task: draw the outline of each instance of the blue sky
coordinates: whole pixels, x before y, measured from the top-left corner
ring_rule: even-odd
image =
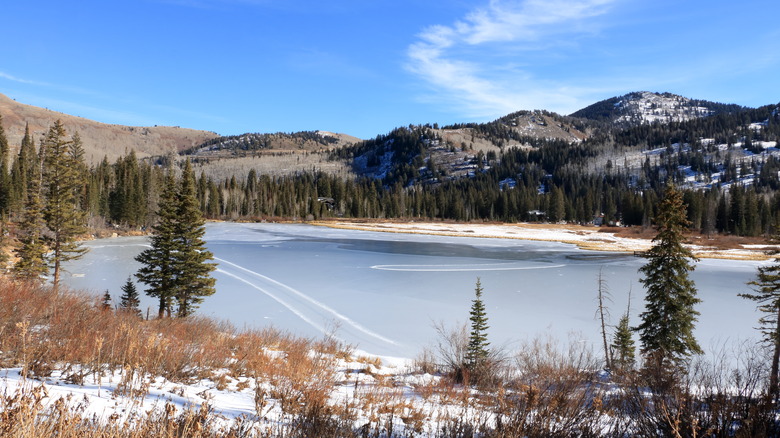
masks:
[[[169,125],[208,130],[224,135],[254,132],[326,130],[370,138],[407,124],[488,121],[517,110],[548,109],[565,115],[599,100],[634,91],[668,91],[689,97],[753,106],[780,102],[780,3],[775,0],[712,1],[630,0],[526,0],[522,1],[400,0],[98,0],[62,1],[30,0],[7,2],[1,7],[0,92],[21,102],[105,122],[132,125]]]

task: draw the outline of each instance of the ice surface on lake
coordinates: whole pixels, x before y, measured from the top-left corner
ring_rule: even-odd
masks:
[[[334,330],[338,337],[369,353],[387,356],[413,357],[436,340],[434,321],[450,326],[467,321],[476,280],[480,277],[490,328],[488,332],[492,345],[513,348],[521,341],[548,334],[564,341],[572,336],[599,347],[599,327],[595,319],[597,279],[601,267],[613,299],[610,305],[613,325],[625,310],[629,293],[632,289],[632,325],[638,325],[640,312],[644,309],[644,293],[637,270],[645,260],[628,254],[583,251],[566,244],[513,240],[395,234],[333,229],[303,225],[214,223],[207,225],[206,240],[218,263],[216,294],[205,299],[197,313],[227,320],[240,328],[270,325],[301,335],[319,337]],[[757,262],[702,260],[692,275],[702,300],[696,336],[705,350],[728,341],[757,339],[755,304],[736,295],[749,290],[745,283],[755,277]],[[70,263],[65,280],[72,288],[87,289],[101,296],[107,289],[118,303],[122,285],[140,266],[133,258],[149,244],[144,237],[124,237],[85,242],[90,251],[82,260]],[[156,316],[156,301],[144,295],[141,308]]]

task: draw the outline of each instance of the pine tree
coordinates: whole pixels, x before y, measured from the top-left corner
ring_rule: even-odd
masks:
[[[139,254],[135,259],[143,265],[135,275],[138,280],[147,285],[146,294],[159,300],[158,317],[162,318],[167,314],[170,318],[172,311],[173,299],[175,295],[175,284],[177,273],[177,268],[174,255],[179,249],[176,239],[176,223],[178,216],[178,209],[176,205],[177,193],[176,182],[172,171],[169,171],[166,177],[160,199],[157,213],[158,221],[152,228],[152,234],[150,238],[150,247]]]
[[[139,307],[140,305],[140,299],[139,294],[135,285],[129,276],[126,282],[121,289],[123,293],[120,297],[119,309],[134,314],[139,317],[141,317],[142,313]]]
[[[694,324],[699,313],[693,307],[701,301],[696,297],[695,285],[688,275],[694,268],[692,261],[697,260],[689,249],[683,245],[683,231],[688,224],[685,205],[680,193],[670,181],[665,190],[664,197],[659,204],[655,221],[659,231],[653,240],[654,244],[644,257],[649,261],[639,270],[644,276],[640,281],[647,289],[646,302],[646,310],[640,315],[642,322],[637,328],[640,334],[641,350],[654,364],[663,368],[669,361],[677,362],[692,354],[701,354],[701,349],[693,334]]]
[[[209,296],[215,293],[215,279],[209,275],[217,266],[208,260],[213,260],[213,254],[206,249],[203,239],[205,232],[205,225],[197,196],[195,185],[195,177],[188,159],[182,174],[181,185],[177,198],[177,214],[178,220],[175,231],[179,249],[176,254],[176,266],[178,270],[176,292],[179,317],[185,317],[190,315],[205,296]]]
[[[14,250],[18,258],[12,270],[15,277],[25,280],[40,281],[48,272],[47,249],[44,236],[45,226],[41,196],[41,165],[31,167],[32,171],[28,174],[23,217],[18,226],[20,246]]]
[[[102,298],[101,302],[100,309],[104,311],[108,311],[111,310],[112,306],[112,299],[110,294],[108,290],[106,290]]]
[[[472,302],[470,313],[471,329],[465,358],[466,362],[466,367],[473,371],[476,368],[489,356],[487,336],[486,332],[489,327],[487,324],[487,317],[484,305],[481,298],[483,290],[481,285],[481,281],[478,277],[476,284],[475,291],[475,298]]]
[[[135,258],[144,265],[136,275],[139,280],[148,285],[147,294],[160,299],[159,316],[171,316],[174,302],[177,306],[177,316],[186,317],[192,314],[204,297],[213,294],[215,281],[209,274],[217,267],[208,261],[213,259],[212,253],[207,251],[203,239],[205,228],[196,193],[194,175],[189,161],[187,161],[178,188],[170,171],[159,203],[158,222],[153,228],[150,247]]]
[[[550,222],[557,223],[565,219],[565,198],[562,190],[558,186],[554,186],[549,194],[550,199],[549,204],[549,213],[548,215]]]
[[[619,370],[625,370],[633,368],[635,361],[635,346],[633,338],[633,334],[630,325],[630,317],[631,295],[629,291],[629,297],[626,312],[621,316],[614,335],[613,342],[611,346],[612,350],[612,362],[614,367]]]
[[[27,200],[28,187],[31,179],[40,171],[35,152],[34,142],[30,133],[29,124],[26,124],[25,133],[21,143],[19,152],[11,170],[11,192],[10,196],[11,200],[11,212],[21,211]]]
[[[759,320],[765,341],[772,347],[772,360],[770,370],[768,396],[774,402],[780,395],[780,389],[778,384],[780,369],[780,251],[773,251],[774,263],[757,268],[757,279],[748,283],[754,287],[755,293],[738,294],[742,297],[758,302],[758,309],[765,314]],[[775,244],[780,244],[780,224],[776,224],[770,241]]]
[[[84,211],[80,209],[81,201],[77,196],[84,183],[79,172],[80,166],[84,164],[76,161],[71,154],[72,141],[65,138],[65,130],[59,119],[49,130],[41,145],[39,154],[44,158],[43,178],[46,200],[44,210],[44,219],[51,235],[50,240],[51,255],[50,259],[53,269],[53,278],[52,283],[55,290],[58,288],[62,269],[62,263],[82,257],[86,251],[75,239],[86,232],[86,216]]]
[[[76,205],[78,209],[86,213],[89,209],[88,194],[89,169],[85,162],[85,153],[79,133],[75,132],[69,145],[67,157],[73,167],[74,177],[74,182],[73,187]]]

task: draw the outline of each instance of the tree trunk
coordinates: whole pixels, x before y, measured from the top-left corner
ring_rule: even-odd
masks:
[[[162,319],[165,317],[166,303],[166,299],[164,296],[160,296],[159,300],[158,319]]]
[[[770,373],[769,390],[768,394],[771,401],[776,402],[778,395],[778,375],[780,364],[780,307],[778,307],[778,311],[774,341],[774,348]]]
[[[55,255],[54,260],[53,275],[53,279],[52,283],[55,294],[58,292],[58,289],[60,277],[60,265],[59,248],[59,244],[55,243],[55,249],[54,253]]]
[[[603,278],[603,268],[599,270],[598,283],[598,299],[599,305],[598,309],[600,317],[602,336],[605,356],[606,368],[609,371],[612,367],[612,363],[611,356],[607,340],[606,327],[604,311],[604,304],[605,282]]]

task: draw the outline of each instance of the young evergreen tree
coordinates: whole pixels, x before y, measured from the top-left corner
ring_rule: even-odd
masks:
[[[698,313],[693,307],[701,301],[696,297],[696,287],[688,275],[694,268],[692,261],[696,260],[691,251],[683,245],[685,228],[688,224],[686,210],[681,194],[670,181],[666,186],[664,197],[659,204],[655,220],[659,231],[653,240],[654,244],[645,256],[647,263],[639,270],[644,276],[639,280],[646,288],[646,310],[640,314],[642,322],[636,329],[640,333],[641,351],[650,360],[650,364],[657,365],[662,369],[671,363],[675,364],[692,354],[700,354],[702,350],[694,337],[693,331]]]
[[[150,238],[150,247],[139,254],[135,259],[143,265],[135,275],[138,280],[147,285],[146,294],[159,300],[158,317],[171,316],[175,289],[178,265],[176,265],[175,254],[179,249],[176,237],[177,229],[178,209],[176,204],[177,196],[177,188],[175,178],[171,169],[166,176],[161,194],[157,213],[158,221],[152,228],[152,234]]]
[[[106,290],[102,298],[101,302],[100,309],[104,311],[108,311],[111,310],[112,306],[112,298],[108,290]]]
[[[194,174],[188,159],[185,164],[182,175],[181,184],[176,200],[178,220],[175,229],[175,237],[178,243],[179,250],[175,253],[175,265],[177,269],[176,286],[176,295],[179,317],[190,316],[202,299],[215,293],[215,279],[209,274],[216,269],[216,264],[208,262],[213,259],[213,254],[207,250],[203,238],[205,231],[205,225],[197,196]]]
[[[627,370],[633,368],[635,363],[635,346],[633,338],[633,334],[630,325],[630,317],[631,295],[629,291],[629,297],[626,311],[621,317],[616,328],[612,345],[612,363],[615,368],[619,370]]]
[[[126,282],[121,289],[123,293],[120,298],[119,308],[123,311],[134,314],[140,318],[142,315],[140,308],[140,299],[139,294],[135,285],[129,276]]]
[[[776,401],[780,395],[780,389],[778,384],[780,369],[780,251],[773,251],[774,263],[757,267],[757,279],[748,283],[754,288],[754,293],[739,294],[741,297],[752,300],[758,303],[758,309],[765,314],[759,319],[760,329],[764,335],[765,341],[772,347],[772,360],[770,369],[768,394],[769,400]],[[776,244],[780,244],[780,224],[776,224],[770,240]]]
[[[471,328],[465,358],[467,368],[473,370],[479,366],[489,356],[487,334],[486,332],[489,327],[487,324],[487,317],[484,304],[482,300],[482,291],[481,280],[477,278],[475,290],[475,298],[472,302],[470,313]]]
[[[84,182],[79,171],[83,163],[77,162],[71,154],[72,141],[66,139],[65,129],[58,119],[49,130],[41,145],[40,155],[44,158],[43,174],[44,192],[46,199],[44,210],[44,218],[50,233],[50,260],[53,270],[53,286],[56,291],[60,281],[62,263],[82,257],[87,250],[77,242],[77,238],[86,232],[86,214],[81,208],[81,200],[77,196]]]

